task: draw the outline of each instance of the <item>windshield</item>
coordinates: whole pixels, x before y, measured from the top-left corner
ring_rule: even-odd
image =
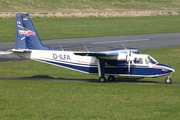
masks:
[[[146,63],[149,64],[149,63],[153,64],[157,64],[157,61],[153,58],[150,56],[148,56],[146,60]]]

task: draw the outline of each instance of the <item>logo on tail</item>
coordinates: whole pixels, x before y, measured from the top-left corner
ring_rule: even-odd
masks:
[[[36,33],[26,28],[19,25],[17,26],[23,30],[18,30],[18,32],[20,35],[24,35],[25,36],[20,39],[22,40],[26,39],[25,38],[30,36],[31,35],[36,35]]]

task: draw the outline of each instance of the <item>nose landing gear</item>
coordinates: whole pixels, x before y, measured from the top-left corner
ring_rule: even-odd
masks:
[[[171,84],[172,82],[171,75],[169,75],[165,80],[166,85],[167,84]]]

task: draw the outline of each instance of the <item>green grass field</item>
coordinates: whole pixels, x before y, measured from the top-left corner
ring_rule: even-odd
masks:
[[[117,84],[111,83],[107,84],[97,83],[75,83],[69,82],[47,81],[33,81],[25,80],[27,81],[17,80],[1,80],[0,83],[1,86],[0,89],[1,96],[0,101],[0,119],[15,120],[56,120],[61,120],[59,119],[68,120],[72,119],[75,120],[107,120],[111,119],[116,120],[128,120],[132,119],[145,120],[143,119],[150,120],[155,119],[162,120],[166,119],[177,120],[180,116],[180,100],[179,93],[180,91],[179,86],[174,86],[143,84]]]
[[[71,0],[60,0],[62,1],[54,0],[49,1],[47,0],[18,0],[18,2],[14,0],[1,0],[0,3],[1,8],[0,11],[4,12],[11,11],[37,11],[62,11],[81,10],[81,11],[86,10],[90,11],[93,10],[138,10],[179,10],[180,6],[179,0],[160,0],[162,1],[156,0],[109,0],[79,0],[75,1]]]
[[[105,83],[91,82],[87,81],[98,79],[98,76],[85,74],[42,63],[34,61],[26,60],[24,61],[16,61],[0,62],[0,112],[0,119],[18,119],[29,120],[33,119],[40,120],[49,120],[60,119],[67,120],[71,119],[82,120],[86,119],[91,120],[107,120],[112,119],[116,120],[139,119],[155,119],[162,120],[167,119],[175,120],[180,117],[180,100],[179,102],[180,91],[179,86],[158,84],[160,85],[154,85],[153,82],[158,82],[163,83],[165,77],[153,78],[144,78],[142,79],[136,78],[116,77],[117,81],[114,83]],[[179,63],[180,55],[180,47],[174,47],[170,48],[163,48],[141,51],[141,53],[149,54],[159,61],[166,63],[173,67],[176,70],[172,77],[174,83],[180,82],[179,73],[180,75],[180,61]],[[86,82],[60,82],[60,79],[79,79]],[[138,84],[127,84],[122,81],[134,81]],[[42,80],[38,79],[31,80],[31,78],[42,78]],[[11,80],[6,79],[8,76]],[[50,78],[52,80],[46,80]]]

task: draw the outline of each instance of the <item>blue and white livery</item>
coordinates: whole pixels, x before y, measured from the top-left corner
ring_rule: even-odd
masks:
[[[85,52],[67,51],[63,51],[59,50],[49,47],[43,45],[28,14],[24,14],[18,13],[20,14],[16,14],[16,23],[15,44],[14,49],[11,49],[7,54],[11,53],[23,58],[27,58],[41,62],[47,63],[53,65],[70,69],[89,74],[97,74],[100,76],[99,81],[104,83],[106,80],[105,76],[109,74],[108,81],[115,81],[115,75],[120,76],[126,76],[149,77],[157,77],[161,76],[168,75],[165,82],[169,84],[172,82],[170,75],[174,72],[173,68],[167,65],[158,62],[153,58],[149,55],[143,54],[136,54],[137,50],[128,49],[96,52]],[[2,54],[6,54],[3,51]]]

